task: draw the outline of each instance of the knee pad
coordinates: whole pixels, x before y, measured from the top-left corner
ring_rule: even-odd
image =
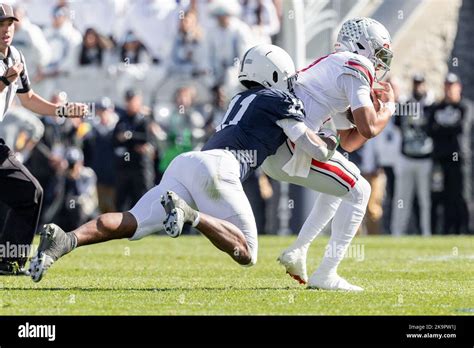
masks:
[[[364,210],[367,205],[370,197],[371,191],[371,187],[369,183],[366,179],[361,176],[359,178],[354,186],[344,198],[352,203],[354,203],[363,206]]]

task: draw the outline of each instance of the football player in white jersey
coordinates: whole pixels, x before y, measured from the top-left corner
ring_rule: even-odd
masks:
[[[390,35],[383,25],[371,18],[355,18],[345,22],[340,30],[335,47],[335,52],[318,59],[295,76],[294,91],[297,97],[303,101],[306,113],[305,124],[315,131],[320,131],[328,121],[332,119],[340,137],[340,144],[343,150],[350,152],[359,148],[368,140],[381,132],[395,111],[394,97],[391,85],[380,81],[390,69],[392,56]],[[361,175],[357,167],[337,151],[328,162],[321,162],[310,158],[289,140],[278,149],[276,154],[267,158],[263,165],[264,171],[274,179],[300,185],[319,192],[313,208],[294,243],[280,255],[279,260],[293,278],[304,284],[308,282],[308,287],[332,290],[362,291],[362,288],[351,284],[337,274],[337,268],[357,231],[363,219],[370,194],[370,185]],[[306,257],[309,245],[333,217],[332,230],[328,248],[319,267],[308,280],[306,269]],[[374,90],[372,85],[376,79],[382,88]]]

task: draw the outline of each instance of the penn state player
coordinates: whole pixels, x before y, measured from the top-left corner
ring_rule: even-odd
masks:
[[[104,214],[73,231],[66,233],[56,224],[46,224],[40,234],[40,243],[36,254],[31,261],[30,270],[33,281],[40,281],[45,271],[58,259],[77,247],[122,238],[137,240],[163,229],[172,237],[180,236],[183,224],[191,224],[204,234],[216,247],[230,255],[238,264],[251,266],[257,261],[257,233],[255,221],[249,202],[240,183],[285,141],[287,137],[314,158],[324,162],[331,157],[337,144],[334,136],[323,140],[305,126],[303,104],[290,93],[289,77],[295,75],[295,68],[292,60],[286,52],[275,46],[262,45],[250,49],[243,57],[239,79],[248,90],[238,94],[232,100],[222,123],[201,152],[188,152],[175,158],[166,171],[160,184],[147,192],[130,211]]]
[[[325,127],[325,123],[332,120],[340,135],[340,146],[345,150],[350,152],[360,147],[368,140],[381,132],[395,111],[394,97],[390,84],[378,81],[383,90],[372,90],[374,80],[381,80],[389,69],[392,57],[390,35],[384,26],[375,20],[367,18],[355,18],[345,22],[340,30],[335,47],[335,52],[319,59],[298,73],[295,84],[295,95],[303,101],[306,114],[305,122],[309,128],[316,130]],[[267,158],[263,165],[265,173],[274,179],[301,185],[321,193],[316,199],[313,209],[303,225],[296,241],[280,255],[279,260],[290,275],[301,283],[308,283],[308,287],[332,290],[362,291],[361,287],[351,284],[337,274],[337,268],[357,231],[364,217],[370,194],[370,185],[360,174],[360,170],[337,151],[326,164],[309,158],[303,153],[298,153],[298,147],[289,141],[280,146],[275,155]],[[319,267],[308,280],[306,269],[306,256],[310,244],[332,218],[332,232],[325,254]],[[290,159],[294,166],[287,167]],[[383,76],[376,78],[376,73]]]

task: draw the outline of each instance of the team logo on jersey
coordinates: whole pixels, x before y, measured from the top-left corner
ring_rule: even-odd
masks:
[[[299,115],[300,116],[305,116],[304,111],[304,107],[302,101],[298,99],[294,98],[292,98],[292,103],[289,107],[288,112],[291,114]]]

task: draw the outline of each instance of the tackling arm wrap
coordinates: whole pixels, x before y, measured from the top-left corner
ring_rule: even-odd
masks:
[[[313,132],[302,122],[291,119],[284,119],[277,122],[277,123],[283,130],[290,140],[292,141],[306,153],[316,160],[324,162],[330,159],[336,150],[338,143],[337,137],[333,134],[329,134],[323,133],[317,134]]]

